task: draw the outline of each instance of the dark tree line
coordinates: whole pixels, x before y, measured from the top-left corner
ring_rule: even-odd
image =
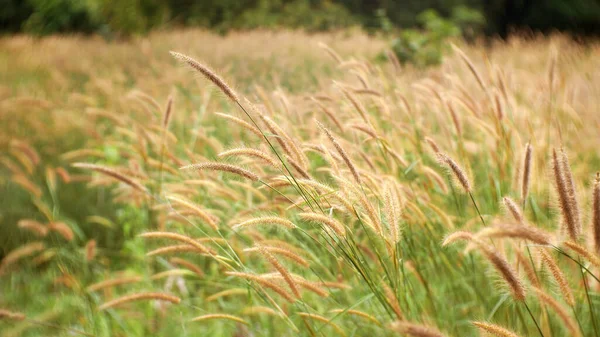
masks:
[[[412,27],[416,25],[416,17],[422,11],[432,8],[443,16],[448,16],[456,6],[466,6],[481,11],[486,19],[484,32],[489,35],[506,36],[512,28],[529,28],[542,31],[561,30],[577,34],[600,35],[600,0],[218,0],[118,0],[0,0],[0,32],[18,32],[23,31],[42,34],[75,31],[79,32],[108,31],[119,33],[140,33],[156,27],[167,26],[200,26],[219,30],[285,26],[313,30],[324,30],[358,24],[370,29],[381,29],[383,19],[397,27]]]

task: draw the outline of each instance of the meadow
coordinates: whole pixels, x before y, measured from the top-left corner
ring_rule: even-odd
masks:
[[[150,33],[147,37],[112,43],[95,37],[55,36],[40,38],[18,36],[0,37],[0,336],[418,336],[600,336],[600,174],[600,43],[578,43],[561,34],[467,44],[457,39],[440,66],[424,69],[398,63],[385,38],[354,31],[312,34],[290,31],[258,31],[218,35],[198,30]]]

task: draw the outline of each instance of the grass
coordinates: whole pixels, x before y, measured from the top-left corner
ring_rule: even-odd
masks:
[[[460,44],[441,66],[422,71],[377,57],[386,48],[384,39],[351,32],[311,35],[295,32],[247,32],[222,37],[194,30],[157,33],[125,44],[75,37],[4,37],[0,41],[1,76],[7,81],[0,85],[2,172],[0,263],[0,336],[75,335],[107,336],[190,335],[323,336],[342,335],[476,336],[487,333],[502,336],[598,336],[600,273],[597,233],[600,203],[593,200],[595,172],[600,170],[599,141],[597,44],[580,45],[561,36],[495,42],[489,46]],[[531,145],[531,161],[525,159],[527,144]]]

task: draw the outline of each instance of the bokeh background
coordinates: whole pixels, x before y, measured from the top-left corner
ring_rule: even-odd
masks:
[[[0,30],[4,32],[23,32],[37,34],[45,34],[71,32],[100,33],[108,37],[142,33],[155,28],[189,26],[210,28],[223,32],[232,29],[267,28],[302,28],[314,31],[343,28],[358,25],[370,30],[412,27],[419,24],[419,14],[426,10],[434,10],[443,17],[452,18],[457,21],[471,21],[479,23],[481,31],[489,35],[498,34],[505,37],[511,28],[525,28],[548,32],[556,29],[581,34],[598,34],[600,30],[600,2],[593,0],[408,0],[402,1],[380,0],[239,0],[205,1],[181,0],[124,0],[120,1],[102,0],[1,0]]]

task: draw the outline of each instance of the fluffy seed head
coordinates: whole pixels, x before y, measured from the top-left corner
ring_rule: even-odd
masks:
[[[391,329],[405,334],[409,336],[416,337],[446,337],[446,335],[442,333],[438,330],[432,327],[427,326],[408,322],[404,321],[395,321],[390,325]]]
[[[540,249],[539,252],[544,263],[549,268],[552,275],[559,287],[562,295],[565,301],[572,307],[575,303],[572,291],[566,278],[566,277],[556,262],[551,255],[547,253],[544,249]]]
[[[600,257],[600,172],[598,172],[593,186],[593,191],[592,214],[592,226],[594,242],[595,253]]]
[[[438,160],[440,164],[446,166],[451,172],[458,182],[461,187],[466,191],[464,192],[470,193],[472,188],[469,180],[464,170],[451,158],[447,155],[443,153],[439,152],[437,155]]]
[[[154,300],[167,301],[176,304],[180,303],[181,300],[178,297],[163,293],[149,292],[143,292],[145,293],[140,293],[123,296],[105,303],[98,307],[98,310],[102,311],[122,304],[131,302],[135,301],[146,300]]]
[[[27,317],[23,314],[18,312],[8,311],[10,310],[0,308],[0,320],[8,320],[21,321],[25,319]]]
[[[355,181],[360,185],[361,181],[358,171],[343,148],[341,146],[329,130],[322,124],[318,121],[316,121],[318,127],[322,130],[333,145],[338,153],[342,158],[346,165],[350,170]]]
[[[235,92],[227,85],[223,79],[219,77],[216,73],[209,68],[190,57],[183,54],[177,52],[171,51],[170,54],[177,59],[186,63],[195,70],[199,72],[209,80],[215,85],[226,95],[235,103],[239,103],[239,100]]]
[[[506,208],[511,214],[516,221],[521,224],[524,223],[524,220],[522,212],[519,206],[509,197],[504,197],[503,200],[504,205]]]
[[[285,228],[292,229],[296,228],[296,225],[287,219],[274,216],[265,216],[267,217],[262,217],[250,219],[233,226],[232,229],[235,230],[242,229],[248,227],[259,225],[270,224],[280,226]]]
[[[339,222],[333,218],[321,214],[313,213],[299,213],[298,216],[304,219],[322,224],[334,231],[338,235],[341,237],[344,237],[346,233],[345,227]]]
[[[486,332],[493,335],[500,337],[520,337],[517,334],[507,329],[497,325],[489,323],[483,322],[479,322],[473,321],[475,322],[470,322],[482,331]]]
[[[551,296],[539,288],[535,287],[533,289],[537,295],[540,300],[545,303],[554,310],[566,326],[570,336],[577,337],[575,336],[580,336],[579,330],[576,324],[570,316],[568,311]]]
[[[523,163],[523,172],[521,188],[521,196],[522,200],[526,200],[528,196],[529,192],[530,185],[530,181],[532,166],[532,153],[533,149],[530,143],[527,143],[525,150],[525,153]]]
[[[317,314],[311,313],[301,312],[296,313],[300,316],[308,318],[322,322],[325,324],[329,325],[334,329],[336,330],[339,335],[344,337],[347,336],[346,334],[340,326],[334,323],[329,319],[323,316]]]
[[[235,174],[249,179],[253,181],[258,181],[259,177],[255,173],[234,165],[221,163],[211,162],[205,162],[207,163],[202,163],[187,165],[180,168],[180,169],[185,170],[210,170],[227,172]]]
[[[204,315],[196,317],[192,319],[191,318],[191,322],[196,322],[208,320],[218,319],[222,319],[234,321],[243,324],[248,325],[248,322],[241,318],[237,316],[226,314],[206,314],[208,315]]]
[[[136,276],[127,276],[129,277],[124,277],[113,279],[106,280],[95,283],[87,287],[86,290],[89,292],[97,291],[103,289],[114,287],[119,285],[135,283],[142,281],[142,277]]]
[[[492,238],[497,237],[513,238],[518,239],[527,240],[540,245],[550,245],[553,237],[548,233],[536,227],[526,225],[504,224],[503,224],[492,227],[483,229],[477,235],[481,237],[488,237]]]
[[[579,219],[579,212],[574,193],[574,185],[566,157],[563,152],[559,155],[555,149],[553,149],[553,171],[557,193],[558,195],[560,208],[562,216],[562,222],[569,237],[573,241],[577,241],[579,235],[581,231],[581,227]]]
[[[131,178],[111,168],[99,165],[92,164],[86,163],[75,163],[71,166],[78,168],[87,169],[101,173],[118,180],[130,186],[135,189],[143,192],[147,191],[145,187]]]
[[[273,282],[258,275],[248,273],[238,272],[226,272],[226,275],[242,278],[250,281],[254,281],[264,287],[271,289],[277,293],[289,302],[294,303],[296,299],[292,295],[292,294],[287,291],[282,287]]]

